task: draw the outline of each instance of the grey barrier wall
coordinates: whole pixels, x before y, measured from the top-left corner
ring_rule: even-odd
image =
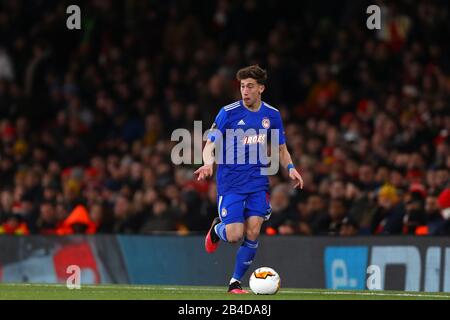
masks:
[[[433,292],[442,291],[450,292],[450,238],[438,238],[408,237],[363,237],[341,238],[319,237],[285,237],[276,239],[266,238],[261,239],[261,249],[254,265],[271,264],[282,276],[284,285],[290,287],[342,289],[367,289],[366,283],[369,276],[368,267],[372,265],[379,267],[381,279],[381,289],[390,290],[425,291]]]
[[[41,236],[30,236],[26,237],[0,236],[0,282],[29,282],[64,283],[68,276],[66,270],[69,265],[78,265],[81,270],[82,283],[112,283],[190,285],[226,285],[233,270],[235,254],[239,246],[221,243],[217,252],[211,255],[204,252],[204,238],[200,236],[104,236],[45,237]],[[364,290],[369,276],[369,266],[376,266],[379,271],[381,289],[390,290],[425,291],[450,291],[450,238],[436,237],[354,237],[350,238],[322,237],[275,236],[271,237],[261,237],[257,255],[243,281],[247,285],[250,272],[260,266],[270,266],[280,273],[283,287],[345,289]]]
[[[65,283],[68,277],[67,266],[76,265],[81,268],[82,283],[129,283],[128,276],[116,236],[95,236],[89,237],[77,236],[67,237],[45,236],[5,236],[0,237],[0,280],[6,282]]]

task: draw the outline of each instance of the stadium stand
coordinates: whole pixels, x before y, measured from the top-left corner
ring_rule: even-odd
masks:
[[[5,0],[0,6],[0,233],[17,234],[123,233],[127,234],[173,232],[182,235],[206,231],[217,211],[214,181],[197,182],[192,174],[198,165],[173,165],[170,157],[172,148],[171,133],[178,128],[193,130],[193,120],[202,120],[204,130],[210,127],[219,108],[240,98],[235,72],[244,65],[257,64],[267,69],[269,78],[264,100],[280,109],[285,123],[288,147],[305,180],[305,189],[296,192],[290,187],[285,170],[271,177],[273,216],[263,227],[266,235],[330,235],[337,236],[398,234],[433,235],[450,235],[450,32],[448,3],[444,1],[411,1],[380,2],[386,15],[381,31],[368,30],[353,12],[364,7],[365,2],[342,1],[322,9],[312,1],[302,2],[302,10],[274,1],[203,1],[200,11],[197,1],[85,1],[82,31],[68,31],[65,27],[67,1],[17,1]]]

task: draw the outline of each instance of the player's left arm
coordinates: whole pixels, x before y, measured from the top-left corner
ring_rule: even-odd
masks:
[[[281,165],[288,170],[289,177],[295,181],[294,188],[300,187],[300,189],[303,189],[303,183],[304,185],[303,179],[297,170],[296,170],[289,152],[286,145],[285,133],[283,123],[281,118],[281,114],[278,112],[274,118],[273,117],[274,123],[274,129],[279,129],[279,137],[278,141],[279,149],[279,160]]]
[[[294,189],[295,188],[300,187],[300,189],[303,189],[303,180],[300,174],[295,168],[293,164],[291,156],[289,152],[285,143],[279,146],[280,156],[280,164],[285,168],[288,170],[289,176],[291,179],[295,181]]]

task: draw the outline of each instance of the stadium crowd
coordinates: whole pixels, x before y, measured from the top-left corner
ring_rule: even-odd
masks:
[[[324,8],[313,1],[304,2],[301,9],[273,1],[204,1],[200,7],[196,1],[157,2],[100,0],[82,3],[82,30],[66,30],[66,1],[33,1],[5,0],[0,5],[0,234],[140,233],[175,232],[181,234],[206,231],[217,211],[215,181],[197,182],[192,172],[200,165],[173,165],[171,159],[171,133],[178,128],[193,130],[193,120],[202,120],[204,130],[210,127],[219,108],[240,98],[235,72],[244,65],[257,64],[267,69],[269,78],[263,99],[279,109],[284,120],[288,147],[305,181],[305,188],[298,192],[291,187],[285,169],[270,178],[273,215],[263,226],[267,235],[380,235],[450,235],[450,30],[448,4],[444,1],[406,1],[378,2],[383,11],[382,30],[367,30],[365,7],[352,1],[339,1]]]

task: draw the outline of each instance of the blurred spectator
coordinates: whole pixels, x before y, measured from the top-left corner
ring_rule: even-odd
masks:
[[[77,205],[74,209],[64,221],[58,227],[56,231],[58,235],[83,234],[92,234],[96,233],[96,225],[91,219],[86,209],[83,205]]]
[[[40,208],[39,217],[36,223],[38,229],[40,234],[56,234],[57,229],[58,225],[58,220],[55,208],[52,202],[48,201],[41,202]]]
[[[341,233],[341,229],[343,225],[344,220],[348,211],[347,210],[344,199],[336,198],[331,200],[326,214],[323,214],[318,224],[317,230],[317,234],[324,235],[338,235]]]
[[[152,214],[144,223],[140,231],[142,233],[149,233],[161,231],[175,231],[175,225],[173,213],[170,209],[169,205],[169,201],[165,198],[159,197],[154,203],[152,207]]]
[[[350,221],[354,222],[354,224],[358,226],[358,234],[370,234],[372,221],[376,210],[376,202],[373,198],[375,193],[371,192],[364,192],[363,189],[365,187],[359,187],[353,183],[348,183],[346,191],[346,199],[349,206],[349,211],[348,215]]]
[[[426,224],[425,201],[426,194],[425,194],[423,189],[414,189],[412,188],[405,198],[405,215],[403,218],[403,234],[416,234],[417,228],[422,225]]]
[[[318,224],[320,219],[324,214],[324,203],[321,198],[318,194],[311,194],[307,199],[306,204],[299,202],[297,206],[299,214],[298,229],[298,234],[308,235],[312,235],[317,233]]]
[[[113,224],[113,220],[112,216],[109,212],[107,206],[106,206],[101,203],[94,203],[90,206],[89,211],[89,213],[92,221],[96,226],[96,233],[110,233],[112,232]]]
[[[374,215],[372,222],[372,232],[375,234],[399,234],[402,232],[403,218],[405,214],[405,209],[403,203],[401,202],[396,188],[387,184],[382,186],[378,192],[378,208]]]
[[[10,81],[14,80],[14,72],[11,59],[9,55],[7,53],[4,48],[0,47],[0,80],[4,79]]]
[[[443,228],[444,226],[443,234],[447,234],[446,235],[450,234],[450,188],[446,188],[439,194],[438,199],[438,203],[440,208],[441,214],[445,222]]]
[[[114,218],[114,222],[113,231],[117,233],[132,233],[136,232],[136,227],[133,222],[133,216],[132,207],[129,199],[125,196],[120,196],[115,200],[113,210]]]
[[[293,208],[290,207],[289,196],[289,186],[286,184],[280,184],[275,187],[272,191],[271,196],[271,203],[272,211],[271,216],[269,220],[263,224],[262,228],[264,232],[268,235],[281,234],[293,234],[295,231],[294,226],[295,218],[293,212]]]
[[[339,231],[339,235],[342,236],[354,236],[359,234],[359,227],[358,223],[349,216],[347,216],[342,221],[342,223],[341,227]]]
[[[211,221],[218,215],[217,208],[217,187],[215,183],[211,183],[209,187],[206,199],[200,203],[197,202],[201,199],[195,198],[194,197],[191,201],[187,201],[188,208],[187,209],[191,222],[187,224],[190,230],[208,230],[211,224]],[[193,190],[189,190],[185,192],[186,196],[190,195],[192,198],[197,193]],[[196,213],[193,208],[197,207],[200,206],[199,214]],[[195,207],[188,205],[192,202],[196,201],[196,205]]]
[[[4,221],[0,226],[0,234],[17,235],[28,235],[29,231],[26,223],[23,218],[23,217],[18,214],[10,214],[5,217]]]
[[[416,235],[440,235],[445,234],[444,227],[446,223],[440,211],[438,201],[436,196],[430,195],[426,197],[425,207],[426,223],[423,225],[416,228]]]

